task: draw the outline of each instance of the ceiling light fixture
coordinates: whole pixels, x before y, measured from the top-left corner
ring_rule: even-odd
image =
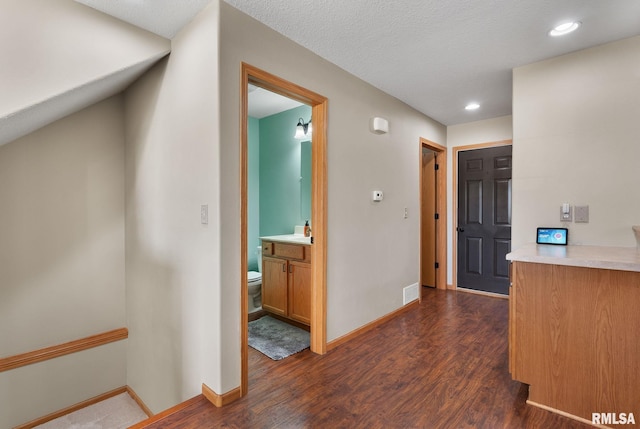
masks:
[[[558,25],[549,31],[549,35],[555,37],[565,35],[570,33],[576,30],[580,27],[581,23],[576,21],[571,21]]]
[[[294,137],[294,138],[299,139],[303,139],[311,136],[312,132],[311,118],[306,124],[303,119],[304,118],[299,118],[299,120],[296,127],[296,131]]]
[[[465,106],[465,110],[472,111],[470,110],[475,110],[479,109],[480,105],[477,103],[474,102],[470,103]]]

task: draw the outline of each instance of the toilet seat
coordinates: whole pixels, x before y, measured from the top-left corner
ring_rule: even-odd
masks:
[[[253,271],[249,271],[247,274],[248,279],[248,283],[255,283],[261,281],[261,273],[259,272]]]

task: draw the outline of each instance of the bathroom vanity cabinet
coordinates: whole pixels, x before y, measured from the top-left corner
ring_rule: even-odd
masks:
[[[640,382],[640,313],[637,308],[640,301],[640,252],[633,248],[625,248],[590,246],[555,246],[530,244],[509,254],[506,259],[511,260],[511,281],[509,301],[509,369],[513,379],[529,385],[528,403],[586,422],[591,422],[593,413],[639,414]]]
[[[306,245],[267,241],[262,241],[262,308],[267,311],[280,316],[288,318],[307,325],[310,325],[311,299],[310,291],[311,281],[310,246]]]

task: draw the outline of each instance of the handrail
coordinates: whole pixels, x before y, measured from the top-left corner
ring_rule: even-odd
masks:
[[[70,354],[128,338],[128,331],[126,327],[117,329],[76,340],[65,343],[44,348],[3,358],[0,358],[0,372],[6,371]]]

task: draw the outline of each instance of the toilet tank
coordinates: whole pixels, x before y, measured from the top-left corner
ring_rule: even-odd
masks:
[[[262,272],[262,246],[258,246],[256,251],[258,267],[258,272]]]

